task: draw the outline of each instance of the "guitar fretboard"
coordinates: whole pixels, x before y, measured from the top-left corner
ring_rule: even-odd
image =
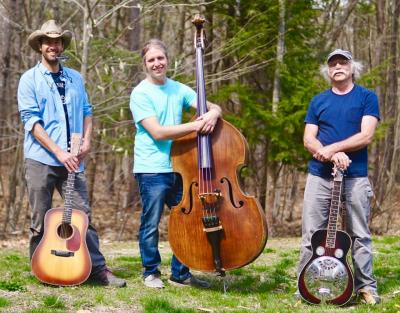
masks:
[[[337,227],[339,212],[342,188],[342,178],[339,179],[334,179],[333,184],[332,196],[330,209],[329,216],[327,231],[326,246],[329,248],[334,248],[335,246]]]
[[[66,185],[65,196],[64,194],[65,199],[63,215],[62,220],[63,223],[70,224],[71,222],[71,218],[73,206],[72,204],[74,187],[75,179],[75,172],[73,172],[68,174]]]

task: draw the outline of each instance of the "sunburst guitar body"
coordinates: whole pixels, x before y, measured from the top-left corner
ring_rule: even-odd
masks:
[[[78,285],[86,281],[90,274],[92,265],[86,242],[86,237],[88,226],[88,217],[85,212],[78,210],[72,208],[72,196],[74,188],[75,172],[68,174],[65,196],[65,203],[64,208],[55,208],[51,209],[46,213],[44,221],[44,234],[39,244],[32,255],[31,265],[33,274],[43,283],[60,286],[67,286]],[[76,154],[74,151],[79,149],[81,138],[79,134],[72,134],[71,139],[71,151]]]

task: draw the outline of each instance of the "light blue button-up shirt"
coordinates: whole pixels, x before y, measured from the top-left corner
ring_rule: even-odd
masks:
[[[18,89],[18,107],[25,131],[24,150],[24,157],[35,160],[48,165],[55,166],[64,166],[54,155],[39,143],[32,134],[32,129],[35,123],[40,123],[53,141],[65,151],[68,150],[66,117],[64,112],[62,100],[50,72],[42,63],[38,64],[23,74],[20,79]],[[88,99],[83,80],[79,72],[69,68],[63,67],[60,79],[65,82],[65,101],[67,106],[70,129],[71,133],[79,133],[83,135],[83,122],[85,117],[92,116],[92,107]],[[81,172],[83,169],[83,164],[81,164]]]

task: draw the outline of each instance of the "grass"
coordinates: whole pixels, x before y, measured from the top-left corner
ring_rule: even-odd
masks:
[[[264,251],[257,260],[243,268],[230,271],[224,279],[211,274],[194,273],[211,282],[211,289],[203,290],[191,288],[180,288],[166,284],[164,290],[154,290],[143,287],[141,277],[141,263],[136,242],[103,243],[102,249],[108,261],[109,266],[117,276],[125,278],[129,287],[119,289],[95,285],[88,282],[78,287],[52,287],[41,284],[30,273],[30,266],[26,247],[2,248],[0,252],[0,312],[20,313],[81,312],[111,313],[116,312],[176,313],[215,312],[239,313],[254,312],[278,313],[313,312],[367,313],[374,312],[400,313],[400,237],[393,236],[389,237],[375,237],[374,242],[374,271],[383,303],[373,307],[361,304],[338,307],[326,305],[316,306],[306,304],[296,299],[293,295],[296,289],[296,270],[300,239],[270,239]],[[168,278],[171,252],[167,243],[161,243],[162,260],[162,279],[166,282]]]

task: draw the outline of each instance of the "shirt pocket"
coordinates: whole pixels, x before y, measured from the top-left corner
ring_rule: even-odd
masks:
[[[348,122],[353,123],[361,123],[361,121],[363,114],[363,107],[359,106],[360,107],[351,107],[348,109],[346,118]]]
[[[38,103],[40,112],[43,113],[46,107],[47,99],[46,95],[40,92],[38,92],[36,96],[37,102]]]

